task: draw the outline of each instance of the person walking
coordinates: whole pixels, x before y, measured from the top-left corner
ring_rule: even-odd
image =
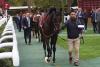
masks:
[[[27,12],[25,18],[24,16],[23,20],[22,24],[23,22],[24,35],[25,42],[27,45],[27,39],[29,39],[28,45],[29,44],[30,46],[31,42],[31,36],[32,24],[30,17],[30,13]]]
[[[17,14],[16,19],[17,27],[20,33],[21,31],[21,26],[22,22],[21,24],[21,18],[22,18],[20,14]]]
[[[62,29],[67,28],[67,35],[68,35],[68,54],[69,54],[69,63],[72,64],[72,62],[74,58],[74,65],[77,66],[79,65],[79,48],[80,48],[80,37],[79,37],[79,34],[80,34],[80,29],[78,28],[79,21],[77,21],[77,16],[76,16],[76,13],[74,11],[70,12],[70,19],[65,22],[65,25],[62,27]],[[73,50],[75,50],[74,52],[75,52],[73,56]],[[74,56],[74,57],[73,57]]]

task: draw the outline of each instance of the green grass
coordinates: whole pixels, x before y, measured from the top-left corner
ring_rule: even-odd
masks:
[[[0,37],[2,33],[6,24],[5,22],[0,28]]]
[[[88,29],[86,32],[85,30],[85,34],[94,34],[93,30],[91,29],[93,28],[88,28]]]
[[[84,44],[81,44],[80,49],[80,58],[84,60],[92,59],[93,58],[100,57],[100,36],[96,36],[94,33],[94,36],[84,36],[85,42]],[[58,45],[67,50],[68,50],[67,45],[67,37],[65,36],[62,36],[58,37],[58,42],[57,40]],[[88,30],[85,34],[87,35],[88,34],[93,34],[92,30]],[[64,32],[64,34],[65,34],[65,33]],[[63,40],[64,39],[66,40]]]
[[[100,36],[85,36],[85,44],[81,44],[80,51],[80,58],[85,59],[89,59],[93,58],[100,57]]]

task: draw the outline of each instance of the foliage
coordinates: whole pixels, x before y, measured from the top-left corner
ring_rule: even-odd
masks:
[[[9,2],[11,6],[18,6],[22,5],[22,1],[24,0],[7,0],[7,2]]]
[[[73,2],[71,6],[77,6],[77,0],[73,0]]]
[[[12,60],[10,59],[0,59],[0,67],[13,67],[12,62]]]
[[[0,28],[0,37],[2,33],[6,24],[7,23],[3,24]]]
[[[20,4],[20,6],[24,5],[28,5],[28,3],[29,1],[31,5],[34,6],[34,5],[38,7],[45,7],[52,6],[61,7],[61,1],[63,0],[37,0],[39,1],[35,0],[8,0],[9,3],[14,6],[19,6]]]

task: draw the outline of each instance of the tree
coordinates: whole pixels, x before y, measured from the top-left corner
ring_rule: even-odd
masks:
[[[24,0],[5,0],[8,2],[13,6],[18,6],[22,5],[22,1]]]
[[[73,2],[73,0],[67,0],[67,8],[68,12],[70,12],[70,8]]]
[[[73,2],[71,6],[77,6],[77,0],[73,0]]]

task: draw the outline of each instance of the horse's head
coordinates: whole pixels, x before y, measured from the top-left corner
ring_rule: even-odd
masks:
[[[61,13],[61,11],[59,9],[58,11],[55,9],[54,8],[51,12],[51,22],[50,22],[53,28],[54,33],[55,32],[59,32],[60,28],[60,24],[62,19],[60,18],[62,18]]]
[[[59,32],[60,28],[60,24],[61,20],[60,21],[61,17],[60,14],[57,12],[55,8],[51,8],[45,17],[43,27],[42,27],[44,31],[45,34],[49,35],[54,34]]]

